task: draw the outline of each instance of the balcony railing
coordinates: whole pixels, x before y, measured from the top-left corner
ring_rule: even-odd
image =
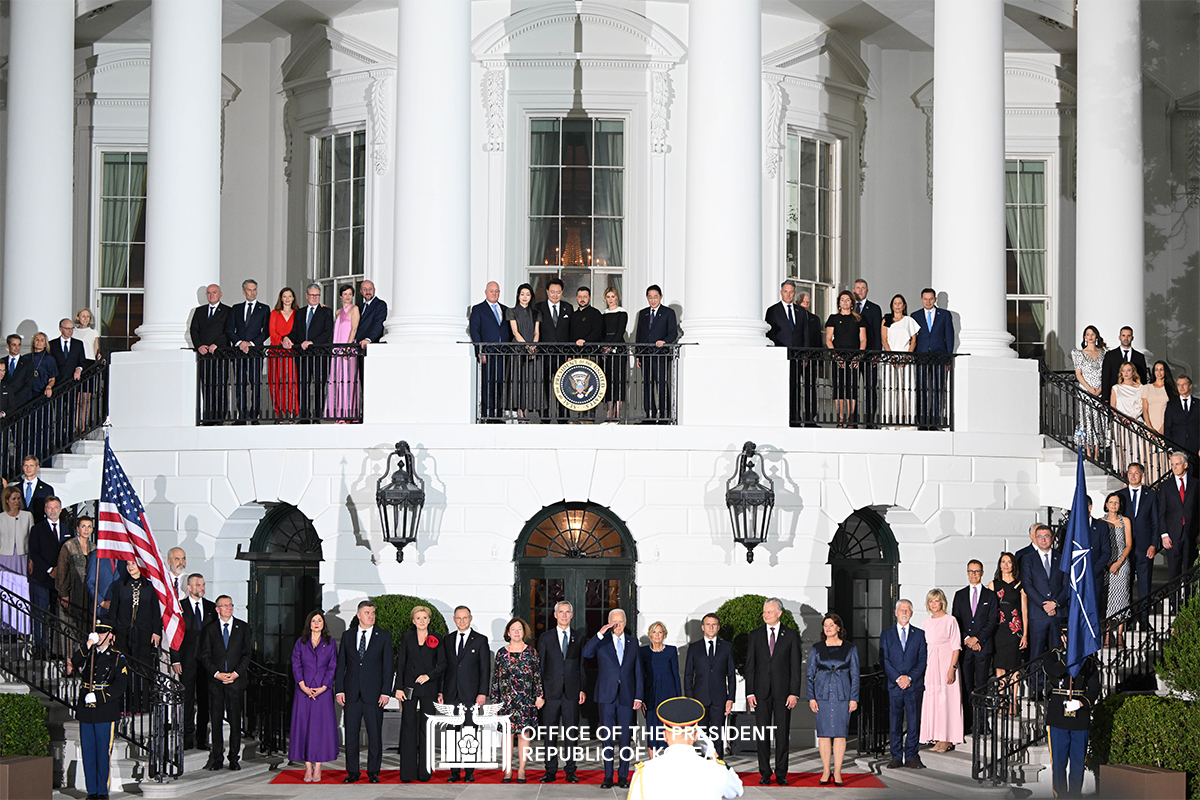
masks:
[[[901,353],[886,351],[854,351],[807,348],[789,348],[790,421],[792,426],[822,426],[888,428],[916,428],[926,430],[953,430],[954,355],[937,353]]]
[[[547,423],[556,422],[677,424],[677,364],[680,344],[659,346],[640,344],[585,345],[504,343],[474,345],[476,357],[476,421],[482,423]]]
[[[50,397],[39,395],[24,405],[8,412],[0,422],[0,469],[10,480],[19,475],[24,456],[32,454],[43,461],[57,454],[68,452],[74,443],[102,426],[108,416],[108,389],[109,367],[107,360],[101,358],[82,372],[80,379],[57,382]]]
[[[361,422],[363,415],[363,348],[356,344],[309,345],[308,349],[275,347],[253,347],[245,354],[238,348],[223,348],[209,354],[197,354],[197,425],[317,423],[324,422]]]

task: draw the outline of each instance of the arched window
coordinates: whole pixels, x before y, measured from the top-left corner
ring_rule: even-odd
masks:
[[[866,671],[879,662],[879,637],[883,629],[892,622],[893,609],[899,590],[897,577],[899,557],[895,538],[880,512],[872,508],[862,508],[850,515],[838,528],[830,545],[828,562],[831,567],[830,608],[842,617],[847,631],[847,638],[858,646],[861,666]]]

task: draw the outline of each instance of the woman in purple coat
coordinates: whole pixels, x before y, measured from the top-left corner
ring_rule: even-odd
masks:
[[[304,628],[310,635],[297,640],[293,649],[292,666],[296,687],[294,695],[289,746],[289,760],[305,762],[305,782],[320,782],[322,762],[336,760],[339,754],[339,742],[332,689],[336,667],[336,646],[329,635],[325,620],[319,609],[308,614]]]

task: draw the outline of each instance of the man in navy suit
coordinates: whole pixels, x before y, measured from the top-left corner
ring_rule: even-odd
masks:
[[[924,288],[921,295],[923,308],[912,315],[918,326],[915,353],[952,353],[954,349],[954,331],[953,322],[950,312],[936,307],[936,292],[931,288]],[[943,406],[948,402],[948,392],[945,387],[948,368],[937,365],[918,365],[918,419],[924,429],[940,427]]]
[[[193,573],[187,578],[185,595],[180,602],[184,627],[184,636],[180,649],[170,649],[170,659],[173,673],[179,676],[184,688],[184,715],[183,719],[184,749],[208,749],[209,716],[206,710],[208,706],[208,677],[198,659],[201,644],[205,630],[218,619],[215,604],[205,598],[206,584],[205,578],[200,573]]]
[[[321,304],[321,290],[318,284],[310,282],[305,291],[307,304],[294,319],[292,334],[284,337],[283,344],[288,347],[298,346],[298,384],[300,421],[310,423],[323,416],[327,395],[329,357],[306,353],[312,345],[327,345],[332,343],[333,333],[333,314],[330,308]]]
[[[7,370],[2,380],[9,390],[10,405],[8,411],[12,411],[29,402],[32,398],[33,367],[30,358],[21,355],[22,337],[16,333],[8,335],[6,342],[8,351],[7,362]]]
[[[87,357],[83,344],[78,340],[73,339],[74,323],[70,318],[62,318],[59,324],[60,338],[49,341],[49,348],[52,356],[55,360],[60,380],[64,382],[80,379],[81,374]]]
[[[60,518],[62,507],[61,500],[52,495],[44,499],[45,519],[30,529],[27,548],[32,570],[29,580],[29,598],[32,605],[53,613],[58,604],[53,600],[59,553],[62,545],[71,534],[69,527]],[[39,618],[34,620],[36,646],[41,653],[46,650],[46,636],[43,622]]]
[[[780,294],[781,301],[768,307],[765,317],[769,327],[767,335],[775,347],[798,348],[811,348],[823,346],[813,337],[812,316],[806,309],[795,302],[796,288],[794,281],[788,279],[781,284]],[[816,370],[804,369],[804,363],[800,355],[793,351],[789,353],[790,419],[792,426],[814,422],[816,407]]]
[[[1090,495],[1087,497],[1089,524],[1089,541],[1091,554],[1093,578],[1097,609],[1105,609],[1107,603],[1104,576],[1112,559],[1111,554],[1111,545],[1107,522],[1103,518],[1097,519],[1093,517],[1093,505]],[[1124,515],[1123,509],[1120,513]]]
[[[384,334],[384,327],[388,314],[388,307],[385,301],[376,297],[375,286],[371,280],[363,280],[360,286],[360,294],[362,301],[359,307],[360,313],[360,319],[356,334],[358,343],[363,346],[380,341]]]
[[[780,786],[788,785],[787,775],[788,771],[791,711],[798,702],[803,681],[801,644],[799,634],[782,624],[783,603],[777,598],[769,598],[764,602],[762,615],[764,623],[749,634],[748,649],[745,670],[745,683],[748,707],[755,713],[755,727],[767,729],[774,727],[775,756],[775,779]],[[761,786],[771,783],[770,738],[764,735],[757,743]]]
[[[1183,374],[1177,380],[1178,397],[1170,400],[1164,411],[1163,435],[1174,445],[1180,446],[1192,454],[1200,452],[1200,408],[1191,396],[1192,382],[1189,376]]]
[[[1188,456],[1177,450],[1170,457],[1171,474],[1160,483],[1158,502],[1158,529],[1162,548],[1167,561],[1169,581],[1174,579],[1190,568],[1194,554],[1194,547],[1197,528],[1197,517],[1200,513],[1200,493],[1188,473]]]
[[[864,278],[858,278],[853,285],[853,293],[855,297],[854,308],[860,317],[866,332],[866,351],[882,351],[882,310],[878,305],[867,299],[868,291],[868,283]],[[878,373],[877,364],[869,361],[864,364],[864,396],[863,411],[865,424],[869,427],[876,427],[877,402],[878,395],[876,386]]]
[[[541,681],[544,703],[541,714],[541,723],[548,731],[545,768],[541,783],[553,783],[557,778],[560,749],[565,752],[564,770],[567,783],[578,783],[574,753],[577,741],[580,709],[586,698],[583,688],[585,684],[582,638],[571,627],[574,606],[566,601],[560,601],[554,606],[555,627],[542,633],[539,637],[536,646],[541,668]]]
[[[1153,490],[1143,485],[1144,467],[1135,461],[1129,465],[1127,472],[1128,485],[1117,492],[1123,497],[1126,513],[1132,523],[1133,549],[1132,553],[1139,599],[1144,598],[1150,593],[1154,558],[1159,547],[1157,495]],[[1144,627],[1148,622],[1148,608],[1141,617],[1141,623]]]
[[[215,608],[219,618],[201,631],[200,658],[209,680],[209,706],[212,735],[210,754],[205,770],[220,771],[224,753],[224,722],[228,721],[230,728],[228,761],[230,770],[240,770],[240,753],[242,712],[244,691],[249,681],[248,669],[252,653],[251,631],[246,622],[233,618],[233,600],[225,594],[216,599]]]
[[[635,711],[643,707],[642,699],[644,678],[637,638],[625,630],[626,616],[622,609],[614,609],[609,612],[607,624],[583,646],[583,658],[598,658],[598,672],[595,690],[595,697],[601,708],[601,736],[605,776],[600,788],[613,788],[613,741],[615,737],[620,761],[617,774],[619,788],[628,788],[629,760],[625,757],[630,741]]]
[[[958,622],[962,643],[959,670],[963,707],[964,730],[970,730],[972,718],[971,693],[986,682],[990,674],[990,664],[994,651],[994,635],[999,623],[999,601],[995,592],[982,584],[984,570],[982,562],[973,559],[967,564],[968,585],[957,591],[952,602],[952,613]]]
[[[378,784],[381,767],[383,708],[388,704],[394,679],[395,663],[392,639],[388,632],[376,626],[376,608],[371,600],[363,600],[357,605],[357,625],[344,632],[338,652],[335,676],[335,699],[344,709],[345,754],[347,775],[343,783],[354,783],[360,779],[360,724],[365,717],[368,739],[367,769],[369,782]]]
[[[193,312],[190,324],[190,338],[198,356],[214,356],[209,359],[197,358],[202,370],[201,407],[200,416],[202,421],[224,422],[228,415],[228,360],[215,357],[217,350],[231,345],[226,332],[228,326],[230,307],[221,302],[222,292],[218,284],[211,284],[206,287],[207,303],[200,306]]]
[[[238,417],[235,424],[245,424],[247,420],[256,425],[260,415],[261,395],[262,354],[249,356],[250,348],[262,348],[269,342],[269,328],[271,309],[267,304],[257,302],[258,285],[256,281],[248,278],[242,285],[245,302],[233,306],[228,317],[226,334],[229,341],[247,357],[235,361],[233,385]]]
[[[674,343],[678,335],[675,312],[671,308],[661,305],[662,291],[658,285],[651,285],[646,292],[648,307],[638,312],[635,342],[640,345],[653,345],[653,347],[640,347],[636,349],[640,356],[637,360],[643,376],[643,399],[646,422],[667,422],[670,417],[670,387],[672,372],[670,351],[663,345]]]
[[[1061,551],[1052,549],[1053,534],[1049,526],[1039,525],[1035,532],[1035,551],[1024,558],[1021,564],[1021,576],[1023,588],[1028,598],[1028,617],[1030,658],[1035,659],[1057,645],[1057,634],[1059,617],[1067,612],[1068,588],[1064,580],[1064,573],[1060,570]]]
[[[475,343],[505,343],[510,341],[510,327],[504,323],[505,306],[499,303],[500,288],[497,282],[491,281],[485,287],[485,300],[472,308],[469,323],[470,340]],[[490,423],[503,423],[502,413],[504,369],[504,355],[488,348],[477,346],[476,351],[480,366],[480,414],[482,421]]]
[[[472,615],[468,606],[459,606],[454,609],[453,616],[455,627],[441,642],[445,652],[447,667],[442,680],[442,690],[438,697],[438,702],[454,706],[463,705],[467,710],[467,720],[471,720],[471,708],[484,705],[490,684],[491,653],[486,636],[471,629]],[[458,768],[452,768],[447,783],[457,783],[462,774]],[[468,768],[465,772],[465,781],[474,782],[474,769]]]
[[[736,691],[736,673],[731,642],[718,638],[720,623],[716,614],[710,613],[703,617],[701,627],[704,635],[701,639],[690,644],[687,651],[682,689],[684,695],[698,700],[705,708],[705,716],[701,723],[706,734],[714,743],[718,758],[724,758],[724,741],[723,730],[726,717],[731,713]]]
[[[880,654],[888,684],[890,741],[891,760],[886,767],[920,769],[925,768],[918,754],[925,673],[927,662],[927,647],[924,632],[909,623],[914,609],[910,600],[902,599],[896,602],[895,613],[897,624],[884,630],[880,638]]]

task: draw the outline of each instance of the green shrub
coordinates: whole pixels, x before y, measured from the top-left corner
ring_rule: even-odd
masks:
[[[432,611],[429,630],[440,637],[446,634],[447,626],[443,616],[436,606],[429,601],[418,597],[405,595],[380,595],[372,598],[376,608],[376,624],[391,634],[394,646],[398,646],[403,634],[413,628],[411,617],[413,607],[424,605]]]
[[[1176,689],[1194,696],[1200,696],[1200,595],[1195,595],[1185,604],[1171,626],[1171,633],[1164,645],[1162,657],[1156,666],[1157,675]]]
[[[1200,705],[1189,701],[1145,695],[1113,695],[1101,703],[1093,717],[1089,744],[1088,767],[1096,770],[1100,764],[1128,764],[1154,766],[1188,773],[1189,797],[1200,797]]]
[[[39,698],[26,694],[5,693],[0,695],[0,756],[48,756],[50,739],[46,721],[46,710]]]
[[[722,604],[716,613],[721,625],[719,636],[733,644],[736,670],[744,676],[748,645],[748,637],[751,631],[764,624],[762,618],[763,606],[767,599],[764,595],[746,594],[729,600]],[[784,608],[780,624],[798,631],[798,627],[792,613]]]

